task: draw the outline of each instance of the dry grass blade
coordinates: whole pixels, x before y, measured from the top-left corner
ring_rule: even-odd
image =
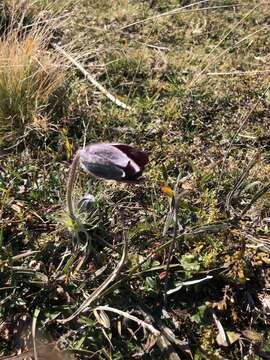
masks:
[[[129,110],[134,111],[133,109],[124,103],[109,92],[98,82],[83,68],[83,66],[70,55],[61,47],[57,44],[53,43],[52,45],[54,48],[56,50],[69,60],[73,65],[75,65],[78,70],[104,95],[110,100],[117,105],[122,108],[126,110]]]
[[[200,80],[202,75],[206,73],[205,72],[208,68],[216,63],[219,59],[224,57],[225,53],[226,54],[234,48],[235,48],[239,45],[253,36],[265,30],[268,30],[269,28],[268,24],[267,26],[262,27],[262,28],[251,33],[246,36],[238,41],[233,46],[229,47],[223,51],[219,54],[201,70],[191,81],[188,86],[190,90],[196,83],[196,82]],[[209,56],[205,57],[208,58],[208,57]]]
[[[219,336],[221,337],[223,344],[227,346],[228,344],[227,337],[223,327],[221,323],[218,319],[216,315],[213,313],[212,315],[215,323],[219,332]]]
[[[107,306],[99,306],[95,308],[95,310],[99,310],[112,312],[120,315],[135,322],[139,325],[151,332],[153,335],[158,336],[160,335],[160,331],[159,331],[156,329],[150,324],[128,313],[118,309]]]
[[[187,281],[180,283],[176,288],[168,290],[167,292],[167,296],[168,295],[172,294],[178,291],[184,286],[196,285],[197,284],[213,278],[213,276],[209,275],[208,275],[205,277],[200,279]]]
[[[173,234],[173,238],[168,252],[166,266],[166,276],[164,288],[164,302],[166,305],[167,301],[167,295],[168,281],[169,275],[168,277],[169,266],[171,262],[172,257],[175,246],[176,238],[178,227],[178,223],[177,204],[177,200],[175,197],[172,199],[173,205],[173,217],[174,225]]]
[[[259,74],[266,74],[270,73],[270,69],[267,69],[263,70],[254,70],[238,71],[220,72],[210,72],[206,74],[209,76],[255,76]]]
[[[270,88],[270,86],[268,86],[263,92],[262,94],[257,100],[251,108],[247,113],[241,120],[242,120],[241,124],[237,130],[237,131],[233,137],[230,144],[230,149],[232,144],[240,132],[243,128],[246,123],[251,115],[257,107],[262,100],[263,98]]]

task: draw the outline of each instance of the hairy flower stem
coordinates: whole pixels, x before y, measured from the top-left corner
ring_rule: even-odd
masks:
[[[76,216],[75,216],[73,203],[72,196],[74,186],[76,178],[76,171],[79,163],[80,157],[80,151],[78,151],[75,156],[69,170],[69,174],[67,184],[66,200],[67,208],[68,213],[70,217],[74,222],[78,223],[78,220]]]
[[[74,244],[74,248],[75,252],[85,251],[86,248],[88,252],[92,252],[93,257],[96,261],[97,257],[94,249],[93,249],[89,235],[83,224],[81,223],[79,219],[75,214],[73,200],[72,196],[75,183],[78,165],[80,161],[80,150],[78,150],[74,157],[71,165],[69,171],[66,194],[66,202],[68,215],[75,225]],[[80,247],[81,241],[81,237],[83,234],[85,237],[85,243],[83,247]]]

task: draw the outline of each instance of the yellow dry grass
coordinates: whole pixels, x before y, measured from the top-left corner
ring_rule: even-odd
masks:
[[[65,83],[66,67],[61,57],[49,50],[48,45],[53,33],[53,27],[41,26],[38,21],[23,26],[23,16],[21,23],[13,13],[10,22],[4,31],[0,40],[0,134],[10,135],[13,129],[23,130],[26,125],[37,121],[37,119],[46,117],[53,109],[51,102],[54,94]]]

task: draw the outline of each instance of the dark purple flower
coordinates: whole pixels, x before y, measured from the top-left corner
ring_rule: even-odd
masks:
[[[110,180],[123,181],[123,182],[136,181],[141,176],[145,166],[148,162],[148,155],[144,152],[136,149],[128,145],[122,144],[111,144],[102,143],[90,145],[81,150],[80,151],[80,163],[83,169],[94,176]]]

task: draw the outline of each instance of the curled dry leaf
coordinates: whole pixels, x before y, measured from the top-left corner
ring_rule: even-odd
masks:
[[[98,311],[94,309],[93,312],[94,315],[98,323],[102,325],[104,328],[109,329],[110,329],[110,320],[108,316],[105,311],[101,310]]]

